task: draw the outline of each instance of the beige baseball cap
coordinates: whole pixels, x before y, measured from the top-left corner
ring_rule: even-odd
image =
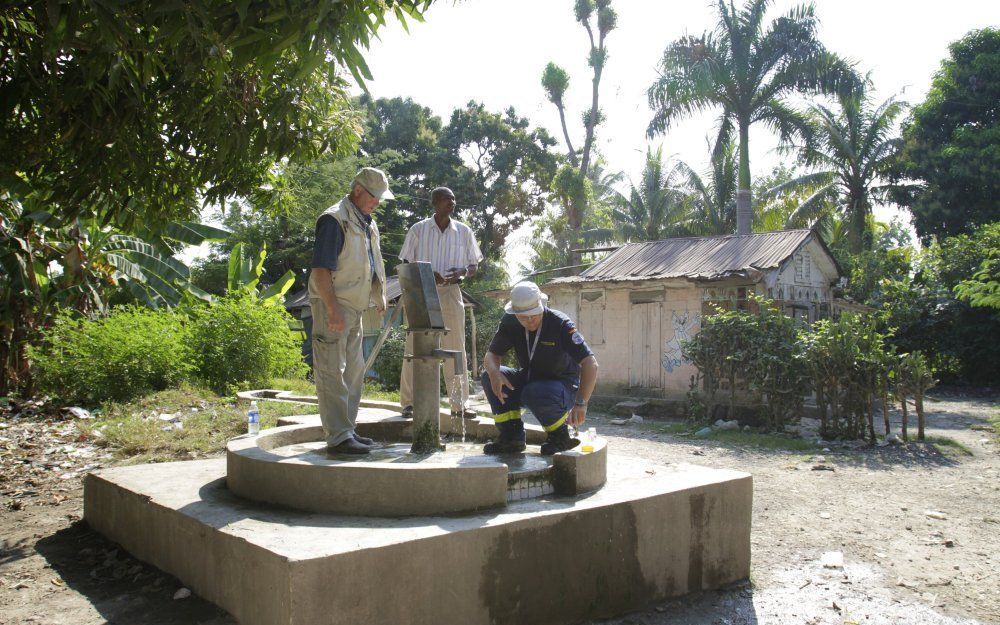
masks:
[[[395,197],[389,188],[388,178],[385,172],[379,169],[371,167],[365,167],[358,172],[354,180],[354,184],[359,184],[367,190],[371,195],[380,200],[395,199]]]

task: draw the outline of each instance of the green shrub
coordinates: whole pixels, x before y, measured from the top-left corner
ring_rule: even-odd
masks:
[[[807,389],[805,371],[802,360],[802,347],[798,337],[798,324],[766,302],[759,301],[756,312],[722,311],[703,319],[702,328],[694,338],[682,345],[683,353],[698,369],[704,380],[705,400],[709,419],[715,419],[719,391],[728,391],[729,418],[735,418],[737,398],[749,400],[761,417],[762,424],[769,430],[780,431],[799,415]],[[706,410],[695,395],[689,392],[689,401],[696,399],[689,407],[689,413],[701,415]],[[692,388],[698,385],[693,379]]]
[[[30,350],[40,389],[65,402],[93,405],[109,400],[123,401],[147,392],[164,389],[177,384],[188,375],[190,368],[184,316],[170,311],[133,307],[115,308],[109,316],[94,320],[72,318],[69,313],[62,313],[56,319],[54,325],[45,331],[41,347]]]
[[[864,436],[867,424],[869,439],[875,440],[873,416],[876,398],[883,393],[886,377],[894,357],[886,343],[886,337],[876,329],[877,320],[873,317],[844,314],[838,319],[817,320],[811,331],[802,333],[806,366],[814,392],[821,422],[820,433],[824,438],[858,439]]]
[[[399,327],[394,327],[390,331],[373,365],[379,383],[385,390],[398,390],[405,347],[405,331]]]
[[[190,343],[197,376],[211,388],[222,391],[229,391],[237,387],[264,386],[272,377],[302,377],[307,369],[302,360],[300,338],[288,328],[294,320],[281,306],[265,304],[246,294],[217,299],[212,305],[193,309],[190,336]]]

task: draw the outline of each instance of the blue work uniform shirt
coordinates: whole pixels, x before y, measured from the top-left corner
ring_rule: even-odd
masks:
[[[318,267],[336,271],[338,258],[343,249],[344,243],[344,234],[343,229],[335,217],[331,215],[322,215],[317,222],[315,234],[315,241],[312,267]],[[372,219],[371,215],[365,215],[352,205],[353,215],[362,224],[368,238],[368,251],[371,273],[375,275],[375,262],[371,237],[371,227]]]
[[[593,353],[571,319],[562,312],[548,308],[544,311],[534,355],[529,364],[529,344],[535,345],[536,333],[530,331],[526,340],[525,329],[513,314],[505,314],[501,319],[496,333],[487,351],[503,357],[513,347],[519,368],[530,371],[529,381],[539,379],[562,380],[578,388],[580,379],[580,362]]]

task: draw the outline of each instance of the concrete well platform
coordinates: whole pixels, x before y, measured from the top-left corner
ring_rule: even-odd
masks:
[[[505,506],[508,501],[546,494],[575,495],[602,487],[606,478],[607,447],[604,440],[598,441],[592,453],[565,452],[552,457],[541,456],[537,448],[529,448],[528,453],[494,456],[484,455],[479,442],[449,443],[444,451],[420,455],[410,453],[410,443],[382,443],[366,456],[327,453],[321,425],[299,424],[263,430],[258,437],[242,436],[231,440],[227,446],[227,485],[230,491],[247,500],[279,505],[307,512],[387,517],[452,514]]]
[[[353,517],[291,511],[245,501],[226,489],[225,459],[134,466],[102,470],[85,478],[84,519],[94,528],[138,557],[178,577],[198,594],[224,608],[245,625],[411,624],[430,625],[565,624],[620,614],[659,600],[742,580],[749,576],[752,479],[745,473],[692,466],[661,466],[609,455],[606,486],[596,492],[572,497],[543,497],[510,502],[505,508],[465,515],[398,518]]]

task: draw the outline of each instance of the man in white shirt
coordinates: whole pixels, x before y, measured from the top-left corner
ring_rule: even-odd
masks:
[[[451,218],[456,205],[454,192],[445,187],[439,187],[432,190],[431,199],[434,215],[413,225],[406,235],[399,257],[403,262],[430,262],[434,271],[445,324],[450,331],[442,337],[442,348],[462,351],[462,362],[467,363],[465,344],[465,311],[460,285],[463,280],[474,275],[483,257],[470,226]],[[444,366],[452,413],[463,415],[467,412],[460,398],[468,398],[468,377],[465,370],[455,371],[454,360],[446,359]],[[405,415],[412,414],[412,362],[404,359],[400,382],[400,400]],[[412,340],[407,337],[406,353],[412,353]],[[462,375],[461,387],[457,386],[455,375]]]

